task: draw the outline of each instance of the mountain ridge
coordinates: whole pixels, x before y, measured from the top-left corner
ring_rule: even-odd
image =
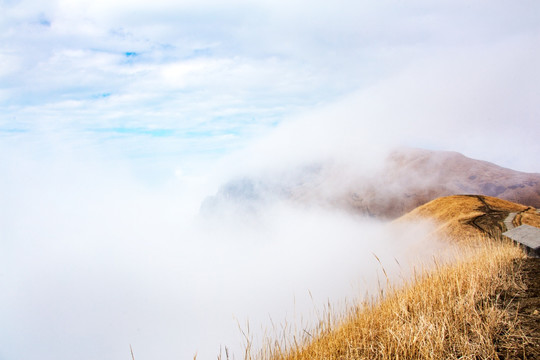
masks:
[[[476,195],[491,196],[533,207],[540,208],[540,174],[515,171],[486,161],[469,158],[457,152],[449,151],[438,151],[410,148],[399,148],[389,154],[378,169],[370,173],[359,168],[342,166],[329,162],[305,165],[294,170],[262,176],[244,176],[223,185],[214,196],[208,197],[201,206],[201,213],[211,213],[234,210],[252,214],[263,204],[277,200],[291,201],[299,204],[312,205],[334,208],[364,216],[386,219],[395,219],[423,204],[440,197],[455,195]]]
[[[486,161],[469,158],[458,152],[444,151],[435,151],[409,148],[394,151],[388,157],[377,182],[369,184],[366,190],[361,188],[358,194],[350,196],[349,205],[360,212],[369,213],[388,218],[396,218],[427,202],[443,196],[458,195],[480,195],[496,197],[529,206],[540,207],[540,174],[519,172]],[[384,196],[382,192],[390,190],[389,196]]]

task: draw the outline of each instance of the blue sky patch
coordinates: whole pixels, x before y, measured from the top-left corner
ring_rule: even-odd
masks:
[[[42,13],[39,17],[38,22],[41,26],[50,27],[51,25],[51,21],[43,14]]]
[[[94,99],[107,98],[111,96],[113,94],[109,92],[105,92],[107,93],[102,93],[93,95],[92,98]]]
[[[101,133],[111,133],[127,135],[143,135],[155,137],[167,137],[172,136],[176,133],[174,129],[152,129],[137,127],[132,128],[128,127],[116,127],[114,128],[109,128],[91,129],[91,131]]]
[[[5,133],[27,133],[30,131],[26,129],[14,128],[0,128],[0,132]]]
[[[185,132],[184,135],[188,138],[207,138],[215,136],[228,135],[239,135],[240,131],[235,129],[225,129],[223,130],[194,130]]]

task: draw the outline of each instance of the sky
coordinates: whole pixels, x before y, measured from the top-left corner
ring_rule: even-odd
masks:
[[[127,358],[130,342],[139,358],[184,358],[198,350],[201,358],[213,357],[220,345],[238,340],[233,316],[261,320],[272,313],[278,318],[290,310],[292,293],[306,295],[305,287],[320,291],[318,300],[351,295],[350,285],[366,267],[358,265],[354,257],[341,258],[353,248],[362,253],[376,252],[383,258],[405,256],[405,249],[396,248],[380,226],[317,210],[302,211],[282,205],[271,206],[252,224],[246,219],[230,219],[230,224],[209,225],[196,216],[202,201],[232,177],[262,171],[273,172],[333,158],[352,165],[377,163],[395,145],[441,150],[451,150],[517,170],[540,173],[540,4],[536,1],[332,1],[282,0],[114,1],[0,0],[0,282],[0,339],[0,360],[27,358],[64,359]],[[356,243],[360,231],[379,241]],[[331,269],[343,284],[322,275]],[[271,276],[275,264],[284,264],[283,271]],[[246,295],[244,287],[257,289],[253,298]],[[318,245],[306,254],[313,236]]]
[[[158,178],[173,173],[171,163],[184,173],[201,172],[200,165],[234,152],[300,115],[335,106],[338,116],[325,117],[320,125],[333,131],[372,132],[406,132],[395,137],[414,146],[461,151],[525,171],[540,171],[529,159],[517,160],[496,149],[498,140],[511,134],[537,154],[538,104],[539,10],[535,1],[523,1],[510,5],[505,1],[445,1],[434,4],[428,1],[398,2],[339,1],[332,3],[299,1],[28,1],[2,0],[1,5],[0,80],[0,137],[11,154],[27,148],[32,158],[73,152],[112,159],[134,159],[133,164],[154,163],[151,168]],[[482,142],[474,151],[470,140]],[[488,144],[490,137],[495,137],[495,144]],[[389,125],[375,126],[382,120]]]

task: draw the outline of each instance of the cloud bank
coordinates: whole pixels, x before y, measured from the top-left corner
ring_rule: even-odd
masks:
[[[248,320],[256,337],[262,335],[261,327],[270,327],[272,322],[307,320],[314,309],[319,309],[328,300],[338,304],[346,297],[360,296],[377,288],[381,276],[380,267],[373,253],[379,257],[388,271],[399,273],[394,257],[406,268],[408,261],[433,254],[437,246],[426,247],[421,240],[422,228],[397,236],[378,222],[363,220],[323,209],[297,207],[281,202],[264,204],[257,213],[247,216],[226,210],[218,217],[195,216],[187,201],[194,196],[177,185],[153,191],[134,183],[128,173],[98,165],[69,164],[70,174],[64,171],[68,159],[57,168],[51,163],[13,166],[11,176],[3,177],[2,248],[0,274],[3,286],[0,315],[2,319],[0,357],[6,359],[43,357],[53,359],[110,359],[128,356],[129,344],[133,346],[137,358],[190,358],[196,351],[202,359],[215,356],[222,344],[240,353],[242,338],[236,323],[244,326]]]

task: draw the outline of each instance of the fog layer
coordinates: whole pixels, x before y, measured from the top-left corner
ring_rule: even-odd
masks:
[[[140,185],[120,166],[109,166],[88,161],[83,164],[57,157],[33,161],[21,155],[4,162],[1,226],[3,250],[0,255],[0,275],[3,287],[0,297],[1,338],[0,359],[111,359],[128,358],[130,343],[138,359],[167,359],[188,358],[198,351],[199,358],[213,358],[223,344],[239,352],[243,338],[237,326],[249,322],[256,337],[273,322],[315,321],[311,314],[329,300],[337,304],[377,289],[382,269],[373,254],[379,257],[388,271],[398,274],[396,259],[405,267],[409,259],[431,255],[438,246],[424,246],[417,231],[393,233],[378,221],[362,219],[329,209],[300,207],[284,201],[263,201],[248,214],[227,205],[210,215],[198,214],[198,206],[205,193],[178,181],[155,188]]]

